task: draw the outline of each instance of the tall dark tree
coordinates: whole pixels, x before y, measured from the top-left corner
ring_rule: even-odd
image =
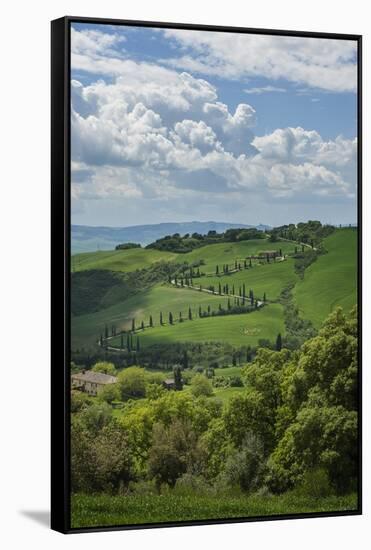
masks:
[[[132,332],[135,332],[135,318],[133,318],[132,321],[132,329],[131,327]]]
[[[179,322],[183,322],[182,313],[183,312],[179,312]]]
[[[175,366],[173,371],[174,377],[174,381],[175,389],[178,391],[182,390],[183,386],[181,372],[181,368],[178,364],[177,366]]]
[[[276,344],[275,346],[277,351],[281,351],[282,347],[282,338],[280,332],[277,336],[276,340]]]
[[[150,315],[149,320],[149,325],[152,329],[153,325],[153,320],[152,315]]]
[[[192,312],[191,307],[189,307],[188,314],[188,319],[191,320],[192,320]]]
[[[219,273],[219,267],[217,264],[216,269],[216,275],[220,274]]]
[[[142,319],[141,326],[141,330],[144,330],[144,322]]]
[[[183,369],[187,369],[189,365],[189,362],[188,353],[186,349],[183,352],[182,364],[183,368]]]
[[[163,315],[161,311],[160,313],[160,324],[162,327],[163,323]]]
[[[221,289],[221,285],[219,281],[218,290],[219,295],[221,295],[222,291]]]
[[[200,319],[202,315],[202,309],[200,305],[199,307],[199,315]]]
[[[128,353],[129,352],[131,351],[130,340],[130,336],[128,332],[127,336],[127,340],[126,345]]]
[[[250,256],[249,263],[249,267],[252,267],[252,261]]]
[[[229,297],[228,299],[228,302],[227,305],[229,311],[231,308],[231,303]]]
[[[108,328],[106,324],[105,327],[105,341],[108,337]]]
[[[171,312],[169,312],[169,322],[172,326],[173,322],[173,316]]]
[[[264,292],[263,298],[263,302],[266,302],[266,293]]]

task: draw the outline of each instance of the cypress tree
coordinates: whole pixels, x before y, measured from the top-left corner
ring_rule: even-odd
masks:
[[[249,263],[249,267],[252,267],[252,261],[250,256]]]
[[[144,321],[142,321],[141,324],[141,329],[144,330]]]
[[[173,371],[174,379],[174,385],[176,390],[178,391],[182,390],[183,387],[181,375],[181,370],[180,366],[176,366]]]
[[[210,314],[211,309],[209,304],[207,308],[208,314]]]
[[[132,329],[131,327],[132,332],[135,332],[135,318],[133,318],[132,321]]]
[[[173,316],[171,312],[169,312],[169,322],[172,326],[173,322]]]
[[[180,324],[182,321],[183,323],[182,312],[179,312],[179,320]]]
[[[263,302],[266,302],[266,293],[264,292],[263,298]]]
[[[191,320],[192,320],[192,311],[190,306],[189,308],[188,315],[188,319]]]
[[[231,308],[231,303],[229,297],[228,299],[228,310],[232,309]]]
[[[277,336],[276,341],[276,346],[275,346],[277,351],[281,351],[282,347],[282,338],[280,332]]]
[[[220,296],[222,292],[221,288],[221,284],[219,282],[218,290]]]
[[[126,342],[127,351],[129,352],[131,351],[130,342],[130,337],[128,332],[127,337],[127,344]]]
[[[200,305],[199,307],[199,315],[200,319],[202,315],[202,309]]]
[[[153,325],[153,320],[152,315],[150,315],[149,321],[149,325],[152,329]]]
[[[219,267],[217,264],[216,269],[216,275],[220,274],[219,273]]]
[[[163,323],[163,315],[161,311],[160,313],[160,324],[162,327]]]
[[[235,260],[235,268],[237,271],[237,260]]]
[[[245,282],[243,285],[243,289],[242,294],[244,298],[246,295]]]

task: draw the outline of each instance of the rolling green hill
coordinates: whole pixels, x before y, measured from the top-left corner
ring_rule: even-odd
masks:
[[[72,272],[101,269],[101,270],[118,271],[127,272],[145,268],[159,261],[171,261],[176,259],[177,255],[172,253],[155,250],[137,248],[135,249],[125,250],[101,251],[77,254],[71,257],[71,268]]]
[[[247,293],[251,288],[255,296],[262,298],[265,292],[268,300],[277,299],[283,287],[292,282],[295,282],[299,279],[294,270],[294,262],[292,258],[282,261],[278,261],[274,263],[260,265],[256,264],[250,269],[240,271],[224,276],[202,277],[194,279],[194,285],[198,286],[201,284],[204,289],[213,284],[217,291],[219,283],[223,286],[228,283],[230,293],[234,285],[237,295],[239,287],[245,284]]]
[[[233,345],[248,345],[255,346],[259,339],[266,338],[274,340],[279,332],[284,333],[283,308],[278,304],[271,304],[257,311],[245,314],[195,319],[191,321],[186,320],[181,323],[177,322],[173,325],[157,326],[136,332],[142,348],[157,343],[195,342],[210,341],[218,341],[227,342]],[[119,346],[120,337],[110,341],[113,345]]]
[[[226,262],[231,266],[237,261],[264,250],[282,250],[285,254],[294,252],[295,243],[282,241],[272,243],[265,239],[208,245],[186,254],[176,254],[150,249],[138,249],[80,254],[73,257],[74,276],[82,278],[78,290],[81,305],[77,299],[77,315],[72,318],[72,349],[94,349],[100,334],[108,327],[115,325],[117,331],[130,330],[133,317],[138,328],[143,320],[146,327],[151,314],[155,327],[140,333],[141,347],[163,342],[209,341],[222,340],[235,345],[250,344],[255,346],[260,338],[274,339],[279,332],[284,333],[283,310],[280,305],[270,303],[260,311],[251,313],[198,319],[199,306],[205,312],[209,306],[212,311],[216,311],[220,304],[226,309],[228,298],[185,288],[178,288],[165,282],[166,278],[152,278],[151,270],[157,270],[160,261],[177,264],[203,261],[199,270],[210,275],[194,279],[193,284],[204,288],[228,284],[230,293],[234,284],[236,295],[240,286],[245,285],[247,293],[251,288],[259,299],[266,293],[268,301],[277,300],[282,290],[290,284],[294,284],[293,295],[302,317],[311,320],[317,328],[330,311],[338,304],[349,310],[356,302],[356,255],[357,229],[339,229],[324,240],[324,246],[328,252],[322,255],[307,268],[302,279],[296,274],[293,258],[261,265],[254,261],[253,268],[217,277],[215,273],[216,265],[221,269]],[[159,327],[160,310],[166,324],[171,311],[176,322],[181,311],[184,322]],[[133,284],[139,277],[139,270],[151,268],[143,287]],[[191,308],[193,320],[188,322],[188,309]]]
[[[162,310],[164,321],[168,320],[169,310],[173,313],[174,317],[178,318],[180,311],[185,319],[190,306],[194,316],[198,316],[198,309],[200,304],[204,311],[210,305],[212,310],[217,309],[221,301],[225,306],[226,298],[222,300],[218,297],[210,294],[178,288],[167,284],[163,285],[156,285],[110,307],[91,313],[72,318],[72,328],[71,332],[72,346],[76,348],[93,346],[106,325],[110,327],[113,323],[119,330],[129,330],[134,317],[138,326],[142,321],[147,325],[149,321],[149,316],[152,315],[155,326],[159,324],[159,315]]]
[[[310,266],[305,271],[304,279],[299,281],[294,288],[294,297],[302,316],[312,321],[315,326],[319,327],[321,323],[336,306],[340,306],[347,310],[351,309],[356,304],[357,284],[357,230],[353,228],[339,229],[324,240],[324,247],[328,252],[320,257]]]

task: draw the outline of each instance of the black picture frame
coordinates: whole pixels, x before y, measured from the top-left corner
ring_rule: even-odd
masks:
[[[362,514],[362,35],[284,30],[258,29],[240,27],[218,26],[82,17],[67,16],[51,21],[51,528],[62,533],[69,533],[205,525],[310,518],[358,515]],[[358,97],[357,110],[358,164],[357,168],[358,184],[357,206],[358,240],[358,307],[359,339],[358,399],[359,407],[358,424],[359,444],[358,508],[352,511],[300,513],[253,517],[199,520],[98,527],[72,528],[70,522],[70,376],[69,368],[70,346],[70,252],[71,248],[70,227],[70,171],[70,28],[72,23],[84,23],[223,32],[334,39],[356,41],[358,50]]]

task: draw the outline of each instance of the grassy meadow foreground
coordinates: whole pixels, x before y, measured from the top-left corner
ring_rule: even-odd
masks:
[[[220,234],[171,235],[142,248],[132,242],[112,251],[77,254],[72,257],[71,374],[77,376],[95,373],[99,383],[88,392],[83,386],[73,387],[71,400],[72,424],[72,527],[230,518],[309,512],[357,510],[358,457],[357,409],[357,229],[323,226],[318,222],[283,226],[266,233],[253,229],[232,229]]]

